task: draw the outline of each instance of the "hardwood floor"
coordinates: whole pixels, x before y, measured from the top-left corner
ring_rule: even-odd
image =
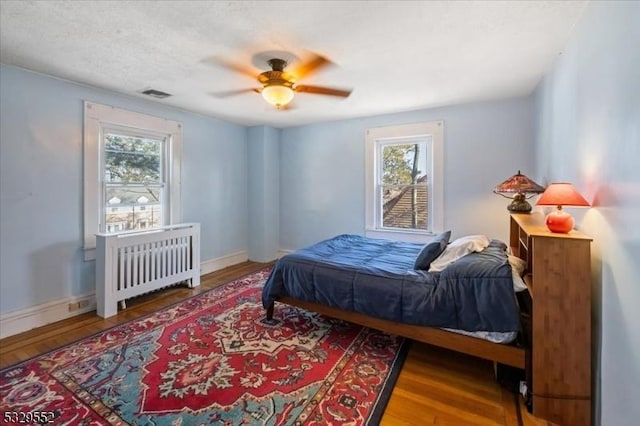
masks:
[[[381,425],[477,425],[540,426],[549,424],[530,415],[518,397],[502,388],[495,380],[491,362],[417,342],[413,342],[382,419]],[[183,287],[174,287],[139,297],[127,302],[127,309],[108,319],[102,319],[93,312],[84,314],[0,340],[0,369],[86,337],[129,320],[150,313],[239,277],[256,271],[268,265],[254,262],[245,262],[201,277],[201,286],[194,289]]]

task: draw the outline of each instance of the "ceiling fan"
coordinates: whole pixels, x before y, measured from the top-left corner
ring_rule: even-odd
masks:
[[[295,92],[324,95],[346,98],[351,94],[351,90],[341,89],[328,87],[296,84],[299,80],[331,64],[329,60],[315,53],[310,59],[293,68],[290,72],[285,70],[288,64],[286,60],[279,58],[273,58],[266,61],[271,69],[257,75],[251,70],[238,65],[220,61],[221,64],[227,67],[256,79],[263,86],[259,88],[235,90],[216,94],[220,96],[228,96],[253,91],[261,94],[266,101],[278,109],[286,109],[288,104],[292,101]]]

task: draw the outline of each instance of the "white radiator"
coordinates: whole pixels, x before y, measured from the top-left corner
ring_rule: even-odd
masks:
[[[121,302],[122,308],[126,307],[124,300],[171,285],[189,280],[189,287],[197,287],[200,283],[200,226],[197,222],[160,227],[149,231],[131,232],[115,234],[96,234],[96,294],[98,315],[104,318],[117,314],[117,303]]]

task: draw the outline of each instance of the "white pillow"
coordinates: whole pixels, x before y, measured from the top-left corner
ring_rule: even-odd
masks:
[[[512,255],[508,255],[508,261],[516,273],[521,276],[523,275],[526,268],[526,261],[516,256]]]
[[[524,272],[526,267],[526,262],[518,257],[512,255],[508,255],[508,260],[512,268],[513,285],[515,293],[516,292],[527,290],[527,287],[522,278]]]
[[[479,252],[485,249],[491,243],[488,237],[484,235],[470,235],[455,240],[448,245],[442,254],[431,263],[429,270],[429,272],[436,272],[444,270],[447,266],[464,256],[473,252]]]
[[[515,270],[513,270],[512,274],[514,291],[517,292],[523,291],[528,289],[528,288],[520,275],[517,274]]]

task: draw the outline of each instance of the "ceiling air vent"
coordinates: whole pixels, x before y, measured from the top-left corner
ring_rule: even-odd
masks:
[[[172,96],[171,94],[157,90],[153,89],[146,89],[139,92],[140,93],[160,99],[163,99]]]

